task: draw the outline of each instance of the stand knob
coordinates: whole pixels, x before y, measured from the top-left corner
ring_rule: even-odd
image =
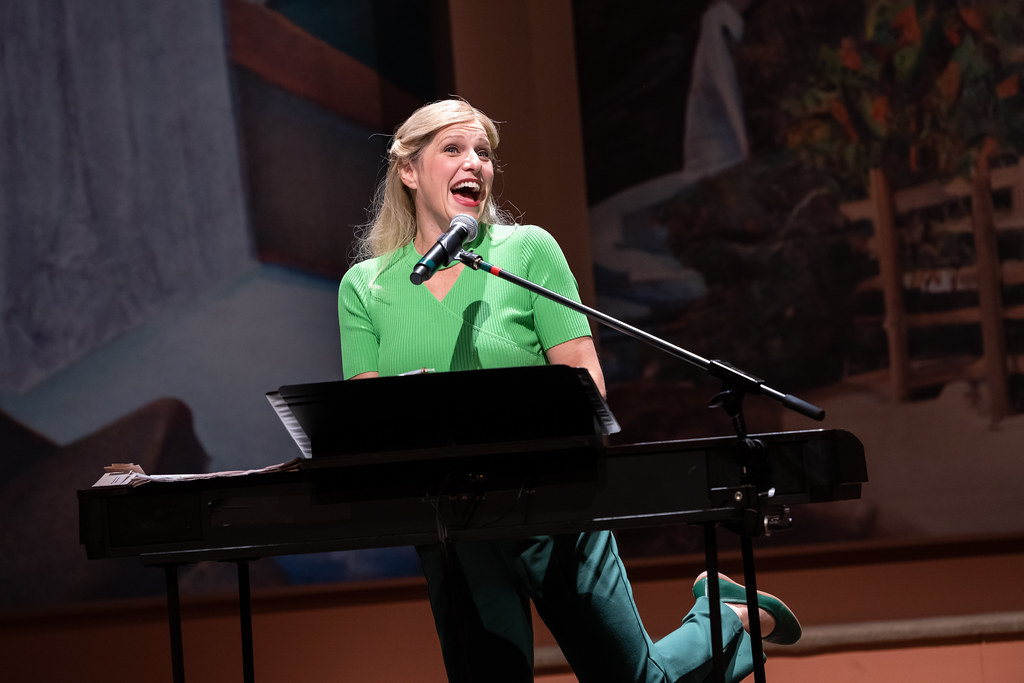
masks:
[[[785,507],[781,511],[765,514],[763,520],[765,536],[770,536],[773,532],[786,530],[792,527],[792,519],[789,508]]]

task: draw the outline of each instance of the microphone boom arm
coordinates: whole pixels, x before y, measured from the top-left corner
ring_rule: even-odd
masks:
[[[722,361],[707,359],[597,310],[552,291],[489,263],[473,252],[460,249],[455,258],[475,270],[482,270],[566,306],[614,329],[646,343],[666,353],[700,368],[712,376],[722,381],[723,385],[734,391],[760,394],[777,401],[787,408],[818,421],[824,420],[825,410],[794,396],[778,391],[770,387],[762,380],[739,370]]]

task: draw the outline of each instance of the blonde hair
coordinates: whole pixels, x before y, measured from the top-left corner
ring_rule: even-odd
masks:
[[[440,129],[451,125],[474,122],[484,127],[492,152],[498,147],[499,137],[497,124],[482,112],[461,99],[447,99],[424,105],[411,114],[395,131],[389,150],[386,175],[377,187],[370,211],[370,220],[360,230],[356,237],[355,254],[356,261],[389,254],[411,242],[416,236],[416,217],[411,193],[401,180],[400,171],[405,165],[415,163]],[[501,222],[506,218],[498,208],[492,193],[489,193],[480,218],[481,223],[493,224]]]

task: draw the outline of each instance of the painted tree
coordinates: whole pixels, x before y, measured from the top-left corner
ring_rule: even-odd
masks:
[[[982,0],[976,2],[893,0],[877,0],[867,5],[863,35],[843,37],[838,44],[822,47],[820,69],[804,91],[783,104],[791,120],[786,143],[807,164],[840,179],[840,186],[857,195],[871,194],[882,208],[877,223],[892,222],[891,189],[907,187],[929,181],[962,178],[971,184],[971,212],[986,374],[992,394],[994,420],[1010,412],[1002,299],[1002,287],[991,184],[991,167],[1010,157],[1015,163],[1024,149],[1024,97],[1021,93],[1021,79],[1024,74],[1024,14],[1016,3]],[[900,314],[903,304],[896,234],[892,224],[875,226],[881,240],[880,266],[886,287],[887,330],[896,398],[906,398],[906,331]]]
[[[883,168],[895,189],[935,179],[968,178],[996,152],[1018,154],[1024,149],[1024,100],[1019,89],[1024,69],[1024,12],[1014,3],[986,0],[970,4],[946,1],[878,0],[867,5],[863,35],[843,37],[837,45],[822,46],[818,70],[798,93],[780,103],[789,115],[786,143],[808,163],[843,180],[841,186],[862,194],[866,189],[868,169]]]

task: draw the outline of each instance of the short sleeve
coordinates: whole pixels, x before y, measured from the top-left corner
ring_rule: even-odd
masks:
[[[526,270],[528,279],[544,288],[579,303],[580,299],[578,285],[560,248],[553,236],[539,227],[532,226],[524,235],[524,252],[529,255]],[[540,294],[534,294],[534,312],[535,328],[542,347],[548,349],[575,338],[591,335],[591,330],[585,315]]]
[[[345,380],[365,372],[378,371],[378,351],[380,343],[379,336],[371,321],[366,298],[369,290],[365,275],[365,262],[348,269],[339,286],[338,307],[343,374]]]

